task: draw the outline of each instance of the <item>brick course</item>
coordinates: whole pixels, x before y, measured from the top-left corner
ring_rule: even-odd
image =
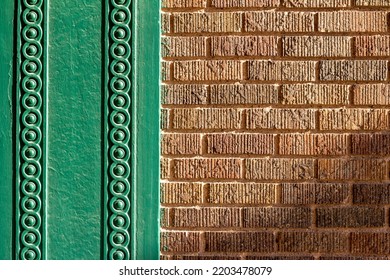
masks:
[[[162,69],[161,104],[161,259],[182,260],[212,260],[235,259],[262,260],[316,259],[333,260],[390,259],[390,120],[389,116],[390,94],[390,0],[162,0],[161,39]]]

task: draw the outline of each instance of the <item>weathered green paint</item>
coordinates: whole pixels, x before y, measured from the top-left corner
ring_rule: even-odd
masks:
[[[44,137],[42,147],[47,150],[43,160],[43,180],[46,186],[41,198],[44,203],[42,234],[42,259],[109,259],[107,243],[108,233],[104,226],[108,223],[107,200],[107,143],[108,131],[107,86],[105,57],[107,53],[106,4],[110,1],[87,1],[71,0],[67,1],[52,0],[44,1],[47,20],[47,31],[44,38],[48,53],[43,56],[45,86],[43,92],[46,102],[42,110],[45,120],[42,128]],[[145,1],[133,0],[132,13],[132,63],[131,118],[131,171],[130,175],[131,187],[131,221],[129,250],[131,259],[158,259],[159,253],[159,63],[159,0]],[[19,141],[16,134],[17,97],[18,87],[16,71],[12,66],[18,64],[15,55],[19,47],[13,43],[15,31],[15,1],[6,1],[0,10],[0,45],[2,49],[0,69],[0,181],[0,259],[14,259],[17,252],[16,245],[21,239],[14,229],[18,219],[16,215],[20,202],[13,190],[18,184],[15,180],[18,168]]]
[[[136,259],[159,259],[159,179],[160,175],[159,170],[159,145],[160,141],[159,136],[159,115],[160,105],[159,92],[160,70],[160,0],[137,0],[133,12],[136,24],[134,28],[135,36],[133,63],[133,71],[135,98],[133,102],[133,120],[137,125],[133,126],[133,134],[136,140],[134,144],[135,158],[132,170],[135,170],[134,184],[136,187],[134,199],[135,209],[133,220],[135,220],[135,225],[132,238],[137,240],[134,249]]]
[[[14,159],[13,136],[13,117],[14,111],[12,106],[13,100],[14,72],[13,63],[14,37],[13,39],[15,1],[4,1],[0,10],[0,93],[0,195],[0,260],[13,259],[13,209],[14,195],[13,191],[14,187],[13,174]]]

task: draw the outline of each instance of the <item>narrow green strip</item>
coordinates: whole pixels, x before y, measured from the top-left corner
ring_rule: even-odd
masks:
[[[133,47],[134,56],[133,61],[133,93],[133,120],[137,125],[133,126],[133,146],[133,165],[132,169],[135,173],[133,199],[134,215],[133,220],[135,224],[132,234],[135,244],[134,248],[135,252],[133,258],[142,260],[159,258],[159,165],[160,151],[159,122],[160,100],[159,96],[160,74],[160,0],[134,0],[133,15],[135,19]]]
[[[0,260],[8,260],[13,259],[13,233],[12,229],[13,221],[13,173],[13,161],[13,146],[14,148],[12,127],[13,121],[13,85],[14,81],[13,68],[14,34],[13,36],[14,20],[14,9],[15,1],[4,1],[1,6],[0,11],[0,77],[0,167],[0,221]]]

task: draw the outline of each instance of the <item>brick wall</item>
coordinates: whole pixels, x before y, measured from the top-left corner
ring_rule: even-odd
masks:
[[[389,165],[390,153],[389,113],[390,97],[389,68],[390,46],[390,0],[162,0],[162,49],[163,61],[162,108],[161,259],[390,259],[389,207],[390,203]]]

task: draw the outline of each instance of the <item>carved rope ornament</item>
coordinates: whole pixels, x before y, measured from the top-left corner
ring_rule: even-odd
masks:
[[[106,63],[106,85],[108,89],[106,98],[108,111],[106,112],[108,136],[106,154],[107,152],[107,185],[108,189],[106,197],[106,241],[105,245],[106,251],[105,259],[116,260],[127,260],[131,258],[129,248],[131,243],[130,236],[130,195],[131,191],[130,176],[130,129],[131,83],[130,79],[131,65],[131,30],[130,26],[131,18],[131,1],[127,0],[108,0],[106,10],[108,17],[106,29],[107,34],[106,37],[107,56]]]
[[[44,258],[43,250],[44,206],[43,196],[45,180],[44,181],[45,154],[43,133],[45,121],[44,110],[45,101],[44,94],[44,32],[43,28],[44,22],[44,0],[19,0],[18,31],[18,56],[17,69],[18,81],[16,103],[17,101],[17,132],[18,136],[17,143],[17,177],[16,181],[17,187],[16,195],[17,199],[16,216],[18,220],[16,227],[17,234],[16,247],[16,259],[29,260],[38,260]]]

